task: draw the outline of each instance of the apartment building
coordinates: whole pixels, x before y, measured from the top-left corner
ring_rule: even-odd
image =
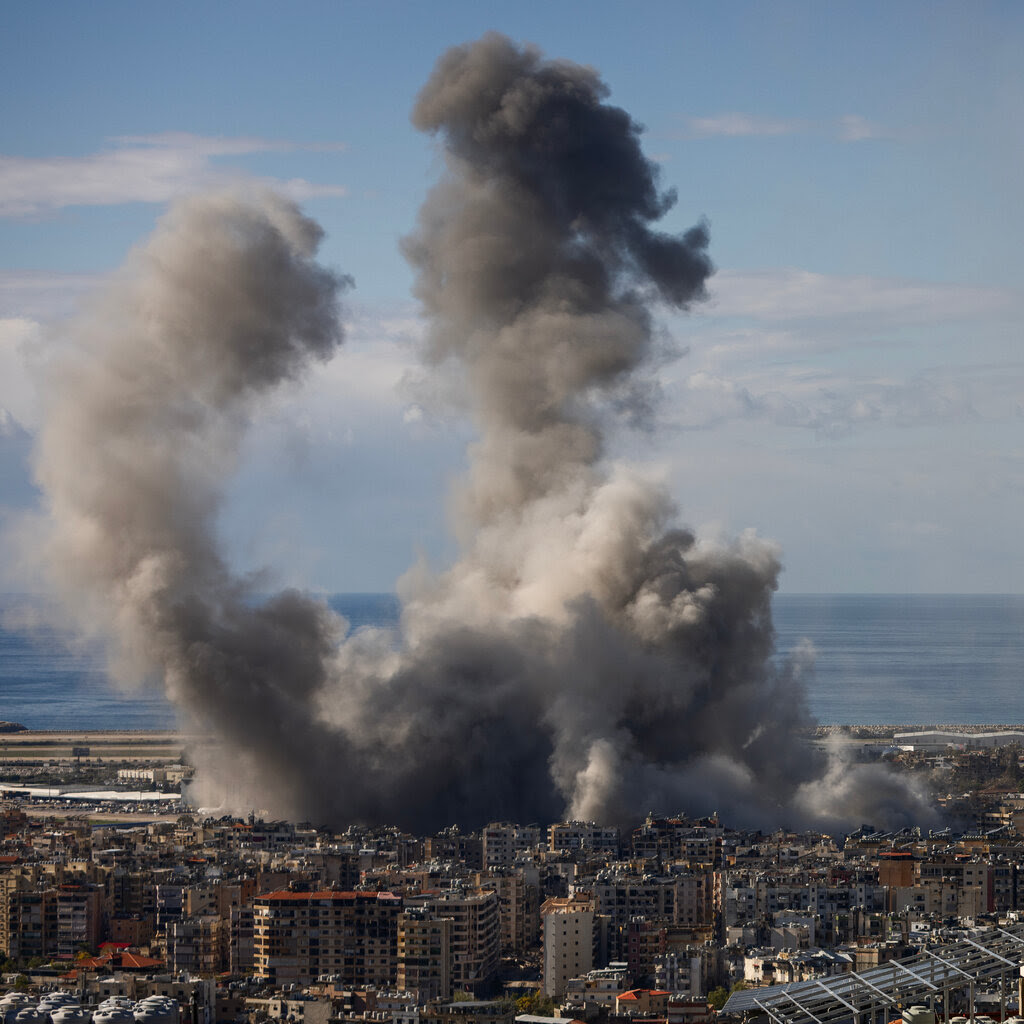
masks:
[[[56,953],[61,956],[73,957],[84,948],[94,951],[99,947],[101,932],[103,907],[101,893],[98,888],[90,885],[65,885],[59,887],[56,894]]]
[[[11,889],[6,893],[3,917],[6,937],[3,952],[12,959],[25,959],[50,956],[55,950],[57,931],[57,912],[56,889],[39,890]]]
[[[251,903],[247,905],[231,906],[229,916],[229,969],[232,974],[247,976],[253,975],[255,970],[254,913]]]
[[[451,918],[452,980],[453,988],[478,994],[486,993],[497,976],[500,954],[500,939],[501,931],[499,897],[493,889],[480,888],[471,890],[453,890],[429,895],[421,904],[429,906],[434,916]]]
[[[438,916],[430,906],[409,908],[399,916],[397,942],[397,986],[400,991],[415,991],[422,1002],[438,999],[446,1000],[451,998],[453,965],[452,930],[454,922],[452,918]]]
[[[594,956],[596,931],[595,926],[596,912],[593,896],[577,894],[570,897],[554,897],[545,901],[541,909],[542,935],[543,944],[542,969],[543,988],[546,995],[558,1000],[566,993],[569,980],[588,973],[595,967]]]
[[[169,969],[175,974],[186,972],[190,974],[212,975],[227,970],[229,965],[226,955],[228,944],[224,939],[230,923],[217,915],[196,917],[173,922],[167,928],[167,961]]]
[[[322,975],[337,975],[345,986],[356,988],[392,986],[396,975],[397,925],[402,906],[399,898],[390,893],[343,892],[332,890],[297,892],[287,890],[266,893],[253,900],[253,946],[254,972],[257,977],[278,984],[294,983],[306,984]]]
[[[548,829],[548,850],[559,852],[569,852],[577,850],[601,854],[607,857],[614,857],[618,855],[620,843],[620,834],[618,828],[607,826],[600,826],[593,822],[570,821],[553,824]]]
[[[601,875],[593,887],[597,913],[609,917],[613,934],[623,936],[630,920],[639,917],[661,924],[694,929],[707,927],[713,923],[716,900],[716,875],[707,871],[677,874],[669,876]],[[623,947],[612,951],[617,956],[626,952]]]
[[[511,866],[519,854],[533,850],[541,842],[541,829],[534,825],[523,826],[504,822],[495,822],[486,826],[482,833],[483,867],[488,868]]]
[[[488,872],[478,872],[473,876],[476,886],[496,891],[498,896],[500,923],[500,945],[502,953],[519,953],[536,944],[539,935],[540,919],[540,885],[538,868],[531,866],[524,869],[494,869]]]

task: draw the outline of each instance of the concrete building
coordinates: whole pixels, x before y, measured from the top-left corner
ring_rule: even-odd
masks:
[[[625,944],[626,952],[626,961],[629,967],[630,977],[634,982],[639,979],[653,979],[657,959],[667,951],[667,929],[663,926],[640,917],[632,918],[627,927]]]
[[[503,954],[520,953],[535,945],[539,937],[540,919],[540,892],[539,871],[535,866],[529,865],[524,869],[499,868],[475,874],[474,881],[478,887],[494,890],[498,894],[500,921],[500,947]]]
[[[671,993],[664,990],[641,989],[629,990],[616,997],[615,1008],[616,1015],[633,1017],[638,1016],[667,1018],[668,1004]]]
[[[224,935],[229,930],[229,922],[216,915],[211,915],[184,919],[170,923],[167,932],[167,963],[171,971],[176,974],[185,973],[198,975],[212,975],[230,969],[227,954],[229,947]]]
[[[512,865],[519,854],[531,851],[537,846],[541,838],[541,829],[535,825],[524,826],[503,822],[495,822],[486,826],[482,833],[483,866],[486,868],[507,867]]]
[[[613,1011],[618,997],[628,990],[628,969],[626,963],[612,962],[607,968],[595,969],[582,976],[570,980],[567,986],[562,1009],[562,1016],[588,1018],[595,1011],[599,1014]]]
[[[254,974],[255,960],[254,927],[254,911],[251,904],[246,906],[232,907],[230,911],[229,924],[229,971],[237,975],[248,976]]]
[[[620,834],[618,828],[607,826],[600,826],[593,822],[568,821],[552,824],[548,830],[548,848],[554,852],[569,852],[577,850],[601,854],[607,857],[614,857],[618,855],[620,844]]]
[[[642,918],[656,926],[664,926],[685,932],[688,941],[699,937],[698,932],[709,930],[715,920],[716,874],[709,870],[662,876],[601,873],[593,887],[596,912],[609,921],[609,955],[616,960],[626,960],[628,956],[628,926],[633,918]]]
[[[393,984],[396,972],[397,942],[397,920],[401,910],[401,900],[390,893],[341,892],[332,890],[306,892],[275,891],[256,897],[253,903],[254,939],[254,972],[257,977],[278,984],[307,984],[321,975],[338,975],[346,985],[358,988],[372,986],[387,987]]]
[[[596,913],[594,898],[588,895],[578,894],[567,898],[551,898],[545,901],[541,909],[543,951],[542,962],[543,991],[546,995],[557,1000],[565,994],[570,979],[586,974],[594,968],[595,924]]]
[[[58,955],[72,957],[85,948],[96,952],[100,942],[102,919],[102,906],[101,893],[96,887],[89,885],[62,885],[57,889],[56,904],[57,921],[56,950]]]
[[[449,1000],[452,995],[453,954],[452,941],[453,918],[437,916],[431,906],[408,908],[398,919],[397,948],[397,987],[403,991],[415,991],[420,1003],[436,1000]]]
[[[156,929],[165,933],[168,925],[171,921],[180,920],[183,915],[184,905],[184,887],[180,885],[168,884],[156,884],[155,892]]]
[[[451,981],[454,989],[472,992],[478,995],[486,993],[497,977],[500,955],[500,915],[498,894],[492,889],[476,889],[466,891],[456,890],[430,894],[415,898],[419,904],[428,907],[435,916],[451,919],[451,946],[452,956]]]
[[[13,889],[6,893],[4,920],[6,927],[6,942],[3,952],[12,959],[26,959],[49,956],[56,951],[57,927],[57,903],[55,890],[30,891]]]
[[[715,959],[709,948],[705,946],[667,952],[656,959],[654,971],[655,983],[657,988],[693,998],[700,998],[706,995],[708,981]]]

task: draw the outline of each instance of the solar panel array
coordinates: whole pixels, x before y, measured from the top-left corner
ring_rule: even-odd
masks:
[[[1012,973],[1015,979],[1024,960],[1024,923],[1006,927],[981,930],[954,943],[928,948],[910,958],[892,961],[860,973],[849,973],[822,980],[813,980],[737,991],[731,995],[723,1010],[724,1014],[766,1014],[777,1024],[837,1024],[841,1021],[869,1021],[880,1011],[926,1003],[933,997]]]

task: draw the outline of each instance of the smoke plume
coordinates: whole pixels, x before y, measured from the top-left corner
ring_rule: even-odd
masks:
[[[921,815],[922,805],[896,781],[841,768],[799,738],[808,721],[799,661],[776,665],[770,602],[780,567],[775,548],[750,534],[723,546],[674,527],[674,504],[658,485],[604,457],[605,433],[619,421],[645,415],[657,306],[683,309],[703,297],[711,268],[705,224],[673,236],[654,226],[675,202],[640,149],[638,125],[606,100],[607,89],[593,69],[543,57],[494,34],[444,54],[416,102],[412,121],[441,142],[447,167],[405,245],[428,322],[427,359],[437,372],[458,375],[479,431],[454,505],[460,558],[440,576],[416,567],[404,581],[401,636],[346,631],[323,603],[290,591],[262,603],[229,570],[219,552],[214,520],[247,420],[268,393],[332,354],[340,341],[338,300],[347,282],[314,262],[319,230],[289,203],[275,197],[199,197],[176,206],[73,332],[76,350],[54,372],[36,471],[51,505],[48,565],[71,601],[107,617],[124,674],[156,673],[183,712],[218,735],[203,774],[209,789],[232,806],[324,822],[391,822],[420,831],[499,818],[528,821],[577,817],[626,823],[649,810],[721,811],[729,820],[754,824],[838,823],[878,812],[890,821]]]

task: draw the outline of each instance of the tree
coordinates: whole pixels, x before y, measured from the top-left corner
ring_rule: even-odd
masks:
[[[516,1001],[516,1014],[527,1014],[537,1016],[554,1017],[556,1008],[554,1000],[539,990],[534,993],[523,996]]]
[[[707,997],[707,1001],[716,1011],[720,1011],[724,1006],[730,994],[728,990],[723,986],[718,986],[710,991]]]
[[[741,980],[735,983],[731,989],[727,989],[723,986],[719,986],[711,991],[708,995],[707,1001],[716,1011],[720,1011],[724,1006],[731,993],[747,989],[748,985],[745,981]]]

